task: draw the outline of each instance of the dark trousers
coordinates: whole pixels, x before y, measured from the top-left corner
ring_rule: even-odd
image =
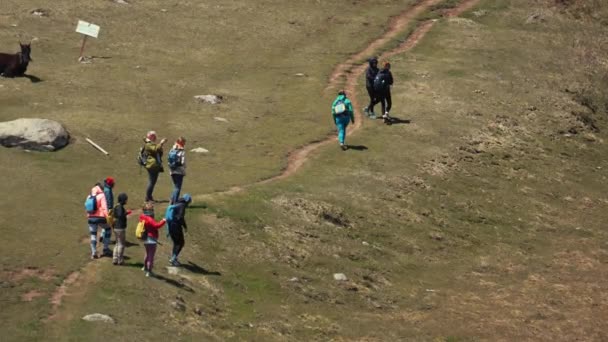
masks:
[[[376,98],[376,94],[372,86],[366,86],[366,87],[370,100],[368,107],[368,111],[371,113],[373,113],[373,109],[375,105],[377,102]]]
[[[172,174],[171,176],[174,186],[174,188],[171,196],[170,203],[172,204],[176,203],[179,198],[183,182],[184,176],[185,175],[177,174]]]
[[[391,93],[389,89],[388,91],[378,94],[378,97],[376,103],[379,102],[381,103],[382,110],[382,114],[390,112],[392,105]]]
[[[185,244],[185,240],[182,227],[178,224],[171,224],[169,227],[169,233],[171,238],[173,242],[173,247],[172,260],[176,260],[178,257]]]
[[[147,169],[149,178],[148,184],[147,186],[145,200],[148,201],[153,201],[153,192],[158,179],[159,174],[159,170],[153,170]]]

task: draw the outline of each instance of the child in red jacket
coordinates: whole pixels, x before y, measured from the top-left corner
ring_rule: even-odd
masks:
[[[144,242],[145,252],[144,267],[142,268],[146,273],[146,277],[154,276],[152,272],[153,264],[159,236],[159,230],[165,225],[166,221],[163,217],[162,221],[156,222],[154,218],[154,205],[150,202],[146,202],[143,207],[143,212],[140,216],[140,221],[144,221],[147,236]]]

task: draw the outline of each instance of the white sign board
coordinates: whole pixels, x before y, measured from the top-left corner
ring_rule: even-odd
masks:
[[[76,30],[76,32],[95,38],[97,38],[99,34],[100,28],[99,26],[83,21],[79,20]]]

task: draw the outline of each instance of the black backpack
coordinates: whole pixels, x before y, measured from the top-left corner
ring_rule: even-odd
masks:
[[[389,86],[387,78],[387,74],[380,72],[379,72],[374,79],[373,85],[374,91],[379,92],[385,92],[388,88]]]
[[[141,147],[137,156],[137,162],[139,166],[145,166],[147,162],[148,156],[147,152],[145,150],[145,145]]]

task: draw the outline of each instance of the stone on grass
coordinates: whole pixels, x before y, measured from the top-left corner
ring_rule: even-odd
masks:
[[[114,0],[115,3],[124,5],[128,5],[129,3],[125,0]]]
[[[224,118],[220,117],[214,117],[214,120],[222,122],[228,122],[228,120]]]
[[[180,270],[179,269],[178,267],[171,266],[167,266],[169,267],[166,267],[169,275],[178,275]]]
[[[83,320],[91,322],[97,322],[110,323],[114,324],[115,320],[111,317],[107,315],[98,313],[93,313],[95,314],[89,314],[82,317]]]
[[[69,142],[69,135],[66,129],[59,123],[55,121],[45,119],[25,118],[0,123],[0,145],[7,147],[20,147],[26,149],[40,151],[54,151],[66,146]]]
[[[194,96],[195,100],[199,102],[200,103],[206,103],[216,105],[214,104],[219,104],[223,102],[223,97],[219,95],[196,95],[198,96]]]
[[[336,281],[347,281],[348,279],[345,274],[341,273],[335,273],[333,276]]]
[[[197,153],[206,153],[210,152],[206,149],[201,147],[196,147],[198,148],[191,149],[190,152]]]

